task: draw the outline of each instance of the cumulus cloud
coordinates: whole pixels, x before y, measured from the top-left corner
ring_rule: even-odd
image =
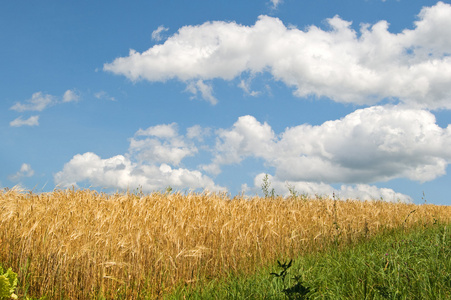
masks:
[[[20,170],[16,173],[12,175],[11,175],[7,178],[12,181],[17,181],[25,177],[31,177],[34,175],[34,171],[29,164],[25,163],[24,162],[21,166]]]
[[[339,189],[336,189],[330,185],[321,182],[291,181],[282,181],[279,179],[268,174],[268,178],[272,188],[274,188],[276,194],[286,196],[290,196],[289,188],[293,188],[298,194],[302,195],[315,196],[315,195],[332,199],[334,196],[338,199],[346,200],[344,199],[371,200],[381,200],[389,202],[395,202],[412,203],[413,201],[411,197],[402,193],[398,193],[391,189],[385,188],[379,188],[373,185],[364,184],[348,185],[341,185]],[[266,174],[260,173],[254,179],[254,187],[252,191],[259,192]]]
[[[76,102],[78,101],[80,97],[78,93],[74,90],[68,90],[64,93],[63,97],[62,102]]]
[[[402,108],[395,106],[377,106],[358,110],[339,120],[328,121],[318,126],[313,126],[306,124],[288,128],[277,137],[269,125],[260,123],[252,116],[240,117],[231,129],[218,130],[218,141],[215,147],[215,156],[211,164],[204,166],[204,170],[216,174],[220,172],[221,165],[238,163],[248,157],[262,158],[266,165],[276,168],[276,177],[283,181],[298,181],[334,183],[366,183],[390,180],[396,178],[406,178],[422,182],[429,181],[445,174],[447,165],[451,159],[451,154],[448,150],[451,146],[451,125],[444,129],[438,126],[433,114],[425,110]]]
[[[63,187],[76,186],[81,183],[86,182],[93,186],[120,189],[135,188],[140,185],[144,191],[149,192],[170,186],[176,189],[207,189],[213,191],[225,191],[226,189],[215,184],[211,178],[199,171],[178,167],[184,158],[196,154],[197,149],[190,139],[179,134],[176,123],[152,126],[146,129],[141,129],[136,132],[134,137],[130,139],[129,151],[124,155],[119,155],[109,158],[103,159],[94,153],[89,152],[75,155],[69,162],[64,165],[63,169],[54,176],[55,183]],[[193,127],[192,139],[200,135],[204,130]]]
[[[140,129],[130,141],[129,153],[139,160],[149,163],[167,163],[178,166],[185,157],[194,155],[198,151],[196,147],[190,143],[186,141],[184,137],[179,135],[177,131],[177,127],[176,122],[168,125],[159,125],[150,127],[144,130]]]
[[[202,142],[204,141],[204,137],[212,135],[211,134],[211,129],[209,128],[204,128],[199,125],[194,125],[194,126],[187,128],[187,132],[186,137],[189,139],[194,139],[200,142]]]
[[[401,178],[422,182],[432,180],[444,174],[451,159],[451,124],[446,128],[439,127],[432,113],[425,110],[395,106],[376,106],[357,110],[341,119],[328,121],[316,126],[305,124],[287,128],[277,135],[268,123],[262,123],[252,116],[242,116],[229,128],[221,128],[212,133],[210,129],[198,125],[188,128],[185,135],[180,134],[176,123],[158,125],[138,130],[130,140],[129,150],[126,154],[104,159],[93,153],[77,154],[55,177],[55,183],[67,186],[86,181],[93,185],[122,189],[132,186],[142,185],[148,191],[170,185],[177,188],[195,188],[222,189],[212,179],[201,172],[206,172],[216,175],[220,173],[223,166],[238,164],[247,158],[259,159],[266,167],[274,170],[271,179],[280,194],[287,193],[287,183],[304,193],[330,195],[334,193],[341,198],[380,199],[408,202],[411,198],[388,189],[382,189],[369,184]],[[210,150],[212,158],[203,158],[203,165],[199,165],[195,171],[180,167],[184,159],[198,154],[198,148]],[[212,135],[216,142],[213,146],[205,144],[203,137]],[[259,187],[262,179],[262,173],[255,178],[255,187]],[[342,184],[339,190],[334,189],[330,184]],[[251,188],[243,186],[246,190]]]
[[[236,164],[241,162],[246,157],[253,156],[270,160],[277,155],[274,153],[275,147],[275,135],[268,123],[260,124],[253,116],[241,116],[231,129],[220,129],[216,131],[217,139],[215,150],[216,154],[211,164],[203,166],[203,169],[214,174],[220,173],[220,165]]]
[[[150,192],[170,186],[176,189],[183,189],[188,188],[193,190],[198,189],[207,189],[213,191],[219,191],[225,189],[214,184],[213,180],[199,171],[193,171],[182,168],[174,169],[170,166],[166,164],[157,165],[133,163],[130,159],[122,155],[118,155],[110,158],[104,159],[93,153],[87,152],[87,153],[75,155],[69,162],[64,165],[63,170],[54,175],[54,179],[56,184],[62,187],[69,187],[73,186],[77,187],[79,183],[87,182],[91,185],[101,187],[117,189],[133,189],[141,185],[143,191]]]
[[[38,126],[39,124],[39,116],[32,116],[27,119],[22,119],[22,116],[19,117],[9,123],[11,127],[31,126]]]
[[[161,41],[163,39],[162,34],[162,33],[167,31],[170,29],[168,28],[167,28],[162,25],[157,28],[157,29],[152,32],[152,39],[156,41]]]
[[[51,95],[47,94],[43,94],[42,92],[37,92],[32,95],[32,98],[24,102],[25,103],[18,102],[9,109],[14,110],[19,112],[30,111],[41,111],[45,109],[47,107],[55,102],[55,97]]]
[[[268,71],[274,78],[294,88],[294,94],[300,97],[312,95],[319,97],[325,96],[337,102],[373,105],[384,99],[398,99],[402,102],[419,107],[432,109],[451,108],[451,91],[449,87],[451,80],[451,36],[448,31],[451,26],[451,5],[439,1],[435,6],[423,8],[414,24],[414,29],[406,29],[399,33],[391,33],[387,21],[380,21],[372,25],[364,23],[358,32],[351,28],[352,23],[336,16],[327,20],[329,27],[327,31],[313,25],[304,30],[286,26],[277,18],[261,15],[253,26],[240,25],[233,22],[209,22],[196,26],[184,26],[162,44],[153,47],[141,53],[131,50],[128,56],[118,58],[104,65],[104,70],[125,76],[132,80],[164,81],[175,78],[189,83],[189,90],[202,92],[204,98],[214,104],[215,100],[209,95],[210,85],[204,95],[200,86],[206,80],[217,78],[231,80],[245,73],[256,74]]]

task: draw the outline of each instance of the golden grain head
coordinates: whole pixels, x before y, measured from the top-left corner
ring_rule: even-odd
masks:
[[[112,298],[120,292],[128,299],[138,299],[144,289],[155,297],[171,290],[178,284],[196,284],[207,278],[222,276],[231,272],[249,273],[279,258],[298,256],[303,253],[324,248],[335,242],[343,245],[370,237],[385,228],[406,227],[433,223],[436,219],[448,223],[451,219],[451,208],[431,205],[396,204],[379,201],[335,201],[330,199],[290,200],[279,198],[270,200],[255,197],[250,199],[239,197],[229,199],[226,194],[209,194],[154,193],[149,195],[123,194],[109,195],[90,190],[56,190],[50,193],[38,194],[14,190],[0,191],[0,261],[12,265],[22,279],[28,276],[29,295],[39,296],[52,292],[51,298],[62,297],[88,299],[100,292],[107,298]]]

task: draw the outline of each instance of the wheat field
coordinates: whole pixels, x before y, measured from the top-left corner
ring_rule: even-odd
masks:
[[[451,222],[451,207],[430,205],[396,204],[379,201],[336,200],[316,198],[312,199],[252,198],[235,197],[231,199],[227,194],[201,193],[155,193],[144,195],[140,193],[106,194],[90,190],[75,190],[71,189],[39,194],[12,190],[0,190],[0,262],[5,266],[11,266],[19,275],[19,294],[37,297],[46,295],[50,298],[81,299],[105,298],[110,299],[155,299],[171,292],[176,286],[197,284],[232,274],[248,274],[279,259],[294,257],[313,251],[319,251],[333,245],[347,245],[371,237],[386,228],[424,226],[438,221]]]

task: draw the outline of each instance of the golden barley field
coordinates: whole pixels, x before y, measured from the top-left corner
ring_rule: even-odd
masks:
[[[156,193],[145,195],[139,193],[105,194],[90,190],[55,190],[41,194],[11,190],[0,190],[0,262],[5,266],[11,266],[19,275],[19,293],[35,297],[46,295],[51,299],[93,299],[102,296],[108,299],[156,299],[171,291],[178,285],[193,285],[232,274],[248,274],[280,258],[295,257],[308,252],[321,250],[333,244],[346,245],[372,236],[385,228],[423,226],[438,221],[451,222],[451,207],[430,205],[396,204],[379,201],[362,201],[323,199],[244,198],[240,197],[231,198],[226,194],[195,193],[189,194],[174,193],[170,194]]]

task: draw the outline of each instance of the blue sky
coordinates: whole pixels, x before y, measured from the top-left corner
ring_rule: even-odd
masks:
[[[342,198],[376,199],[424,202],[423,192],[428,203],[450,205],[451,117],[451,2],[391,0],[303,1],[199,1],[4,1],[0,3],[0,187],[19,186],[39,192],[74,186],[109,191],[141,188],[146,192],[163,189],[228,191],[232,196],[242,192],[248,195],[261,194],[262,177],[267,173],[277,193],[287,195],[289,185],[301,193],[327,195],[335,194]]]

